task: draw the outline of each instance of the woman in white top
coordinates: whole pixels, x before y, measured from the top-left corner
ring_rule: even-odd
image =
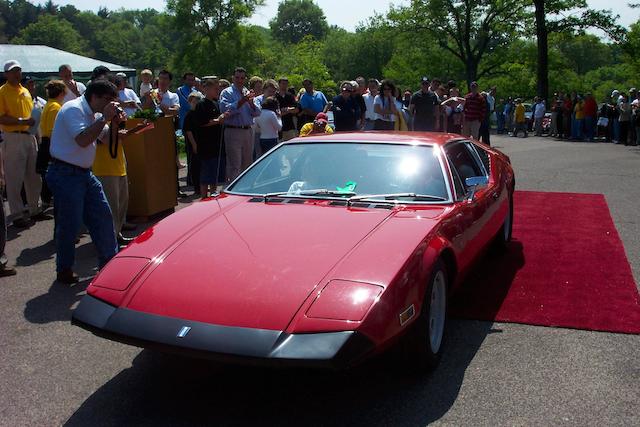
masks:
[[[282,121],[279,113],[278,102],[275,97],[268,97],[262,101],[262,110],[260,116],[256,117],[255,120],[256,125],[260,133],[260,145],[263,153],[266,153],[278,143],[278,135],[282,127]]]
[[[396,105],[395,98],[395,84],[390,80],[384,80],[381,84],[381,93],[374,98],[374,110],[377,115],[374,125],[374,130],[394,130],[395,128],[396,116],[400,113]]]

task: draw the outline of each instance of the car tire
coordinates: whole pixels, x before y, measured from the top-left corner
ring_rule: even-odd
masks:
[[[425,294],[421,312],[418,318],[412,326],[412,329],[407,336],[404,348],[404,359],[410,362],[405,366],[411,370],[424,373],[429,372],[436,368],[441,358],[445,336],[447,312],[448,277],[447,270],[442,261],[438,260],[434,265]]]
[[[503,249],[507,247],[509,243],[512,239],[513,219],[513,193],[511,190],[508,194],[508,214],[499,230],[495,237],[495,242],[497,247]]]

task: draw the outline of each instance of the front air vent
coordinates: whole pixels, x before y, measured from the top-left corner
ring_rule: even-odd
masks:
[[[305,200],[303,199],[289,199],[285,202],[288,204],[304,204],[305,202]]]
[[[329,206],[345,206],[347,205],[347,201],[345,200],[342,200],[338,201],[331,201],[329,204]]]
[[[248,202],[254,202],[252,203],[259,202],[263,202],[264,200],[264,198],[260,197],[254,197],[250,199],[249,198]]]

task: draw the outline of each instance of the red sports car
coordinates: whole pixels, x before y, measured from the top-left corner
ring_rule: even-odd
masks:
[[[508,157],[494,149],[457,135],[433,133],[372,133],[342,133],[294,139],[280,144],[257,161],[219,195],[185,208],[148,229],[108,264],[92,282],[73,316],[73,323],[109,339],[141,346],[233,361],[303,364],[332,367],[349,366],[400,341],[402,350],[418,368],[433,368],[441,355],[448,297],[482,250],[493,241],[506,244],[511,237],[514,176]]]

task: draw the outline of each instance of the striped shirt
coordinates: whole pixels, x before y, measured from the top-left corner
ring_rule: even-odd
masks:
[[[486,102],[483,96],[478,93],[474,94],[470,93],[465,96],[465,101],[464,110],[465,120],[472,121],[478,120],[481,121],[484,119],[486,112]]]

